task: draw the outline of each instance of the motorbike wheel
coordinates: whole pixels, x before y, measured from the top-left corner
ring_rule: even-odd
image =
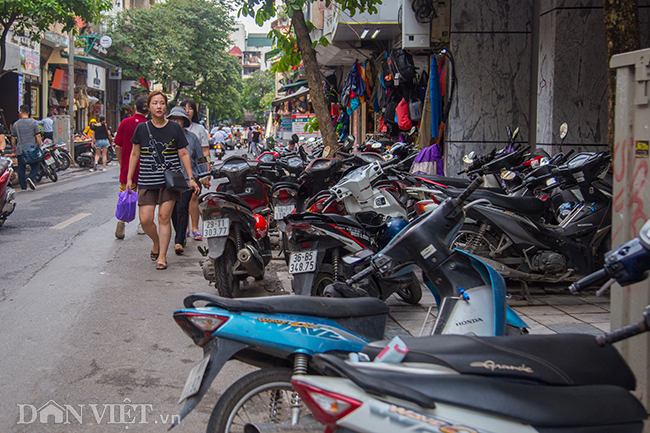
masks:
[[[244,427],[247,423],[264,424],[291,424],[292,414],[292,402],[298,399],[297,393],[293,389],[290,382],[293,371],[288,368],[265,368],[246,375],[237,381],[225,391],[213,409],[207,428],[207,433],[236,433],[244,431]],[[300,401],[300,424],[316,423],[307,407]]]
[[[334,277],[333,269],[332,265],[328,264],[322,264],[315,277],[314,282],[312,286],[311,296],[324,296],[324,291],[327,286],[335,282]]]
[[[406,286],[397,291],[396,294],[404,301],[410,304],[415,305],[419,303],[422,297],[422,290],[421,285],[419,281],[414,274],[411,282]]]
[[[220,296],[227,298],[234,298],[239,290],[240,282],[238,278],[233,273],[233,267],[237,259],[235,247],[231,241],[227,241],[223,253],[219,258],[215,259],[215,275],[216,277],[215,286]]]
[[[482,233],[484,234],[479,233],[479,227],[473,224],[463,224],[463,225],[458,234],[451,244],[452,249],[456,248],[474,255],[485,257],[490,257],[491,252],[497,249],[498,245],[498,241],[488,232]]]
[[[58,174],[57,174],[55,169],[53,168],[48,168],[47,177],[53,182],[57,182],[58,180]]]
[[[70,167],[72,160],[71,156],[69,154],[62,152],[60,152],[58,162],[59,160],[59,166],[58,168],[62,171],[66,170]]]

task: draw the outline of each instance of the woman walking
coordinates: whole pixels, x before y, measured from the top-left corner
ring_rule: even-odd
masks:
[[[154,91],[147,97],[147,106],[152,119],[137,126],[132,139],[133,147],[130,159],[126,190],[131,189],[135,170],[140,162],[138,185],[138,203],[141,227],[153,242],[150,259],[157,262],[156,270],[167,270],[167,251],[171,237],[171,216],[175,202],[180,200],[180,193],[166,189],[165,178],[165,170],[180,172],[181,162],[190,179],[189,185],[196,195],[201,191],[193,175],[185,134],[180,125],[165,118],[168,103],[167,96],[159,91]],[[154,221],[155,207],[158,206],[158,228]]]
[[[101,152],[102,160],[102,171],[106,172],[107,156],[107,151],[109,146],[112,142],[112,138],[109,131],[108,127],[105,122],[105,116],[99,116],[99,121],[91,126],[93,132],[95,141],[95,159],[93,168],[90,169],[91,172],[95,171]]]
[[[203,154],[203,158],[198,162],[207,164],[206,170],[210,170],[209,157],[209,135],[207,131],[199,122],[199,118],[196,103],[191,99],[186,99],[180,104],[185,110],[191,122],[188,130],[196,135],[200,142]],[[191,221],[191,232],[188,224],[186,236],[192,233],[193,238],[198,241],[203,239],[202,235],[199,230],[199,210],[198,206],[197,195],[192,195],[189,204],[189,213]],[[206,188],[209,188],[209,179],[204,179],[203,183]]]

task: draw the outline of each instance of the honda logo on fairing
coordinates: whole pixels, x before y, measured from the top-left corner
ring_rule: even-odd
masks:
[[[483,322],[483,321],[479,316],[478,318],[474,318],[465,320],[455,323],[455,326],[459,326],[457,327],[464,326],[470,324],[478,323],[479,322]]]

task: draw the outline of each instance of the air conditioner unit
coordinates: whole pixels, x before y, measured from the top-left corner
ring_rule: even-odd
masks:
[[[431,23],[421,23],[417,21],[415,14],[412,8],[412,0],[402,0],[402,47],[406,49],[425,49],[430,47],[431,27]]]

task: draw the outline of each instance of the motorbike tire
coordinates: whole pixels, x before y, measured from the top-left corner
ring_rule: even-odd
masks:
[[[312,287],[311,296],[324,296],[324,291],[327,286],[335,282],[334,277],[333,269],[332,265],[328,264],[322,264],[315,277]]]
[[[47,177],[53,182],[57,182],[58,180],[58,175],[55,169],[53,168],[49,168],[48,170]]]
[[[207,433],[228,433],[243,432],[244,425],[248,423],[263,424],[290,424],[292,412],[291,401],[297,397],[291,385],[292,368],[265,368],[253,372],[239,379],[224,392],[213,409],[209,421],[207,429]],[[301,402],[301,420],[308,423],[316,423],[307,407]]]
[[[216,275],[215,287],[221,297],[230,298],[234,298],[239,290],[240,282],[238,278],[233,273],[233,267],[237,259],[237,257],[234,244],[228,239],[221,257],[215,259],[215,277]]]
[[[418,278],[414,275],[410,283],[406,286],[395,292],[403,301],[413,305],[418,305],[422,297],[422,288]]]
[[[66,153],[62,152],[60,152],[58,160],[59,164],[58,169],[61,171],[67,170],[70,166],[72,162],[72,159],[70,155]]]

